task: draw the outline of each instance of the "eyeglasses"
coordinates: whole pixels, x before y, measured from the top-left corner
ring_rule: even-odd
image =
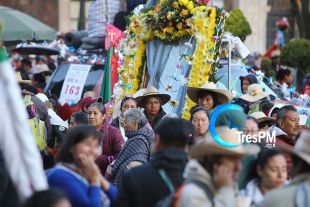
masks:
[[[257,130],[252,130],[254,129],[250,130],[246,129],[244,131],[243,129],[243,134],[248,134],[255,133],[259,132],[258,128]]]

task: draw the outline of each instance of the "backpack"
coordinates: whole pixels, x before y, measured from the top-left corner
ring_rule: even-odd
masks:
[[[40,119],[35,107],[34,103],[31,100],[31,95],[25,95],[24,98],[24,105],[26,109],[29,116],[28,122],[30,126],[37,145],[41,152],[46,148],[47,144],[47,135],[46,131],[45,122],[41,120]]]
[[[212,203],[212,206],[214,206],[214,200],[213,202],[214,194],[210,189],[209,189],[207,185],[197,180],[185,180],[181,186],[180,186],[176,192],[173,188],[173,187],[172,183],[169,178],[166,174],[164,170],[160,169],[159,172],[162,178],[169,189],[170,189],[171,193],[171,194],[164,198],[160,200],[156,203],[155,207],[177,207],[179,200],[180,197],[183,189],[188,183],[192,183],[198,186],[202,189],[203,189],[205,193]]]

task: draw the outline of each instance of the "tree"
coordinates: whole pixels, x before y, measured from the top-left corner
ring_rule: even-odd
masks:
[[[230,18],[229,16],[226,20],[225,27],[225,31],[229,31],[230,32],[235,36],[237,36],[243,41],[247,38],[245,37],[249,35],[253,32],[252,31],[249,23],[243,14],[243,13],[241,10],[237,9],[232,9],[230,13]]]
[[[309,40],[303,38],[299,39],[294,39],[290,41],[290,42],[286,44],[281,53],[280,58],[281,65],[286,65],[290,67],[296,68],[306,73],[307,74],[310,68],[310,40]]]
[[[303,38],[310,39],[310,23],[309,25],[310,19],[310,13],[309,9],[310,4],[310,0],[290,0],[292,7],[292,11],[296,19],[297,25],[298,25],[300,38]],[[300,4],[301,6],[301,7],[299,6]],[[301,4],[298,3],[300,2]]]

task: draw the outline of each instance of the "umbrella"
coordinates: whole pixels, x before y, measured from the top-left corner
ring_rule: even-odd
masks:
[[[60,49],[56,48],[47,47],[37,45],[39,46],[22,46],[12,50],[11,52],[15,52],[20,54],[23,55],[35,54],[38,55],[58,55],[60,53]]]
[[[0,18],[3,23],[3,34],[1,34],[3,41],[7,41],[28,40],[54,40],[56,37],[56,31],[38,20],[22,12],[4,6],[0,6]]]

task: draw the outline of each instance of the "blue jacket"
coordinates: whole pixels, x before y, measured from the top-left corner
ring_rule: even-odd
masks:
[[[99,186],[90,186],[86,185],[83,181],[68,171],[55,167],[48,172],[47,179],[50,187],[59,189],[63,191],[67,196],[72,206],[73,207],[102,207],[101,196],[101,190]],[[117,193],[117,189],[111,184],[109,189],[106,193],[110,200],[112,206],[116,198]]]
[[[247,115],[250,109],[249,108],[249,102],[246,101],[246,100],[239,98],[233,103],[236,104],[237,104],[244,108],[244,111]],[[255,75],[254,74],[250,74],[248,75],[243,77],[242,75],[240,78],[242,77],[248,79],[250,83],[250,85],[256,83],[258,83],[258,81]],[[241,83],[241,92],[244,94],[242,87],[242,80]]]

